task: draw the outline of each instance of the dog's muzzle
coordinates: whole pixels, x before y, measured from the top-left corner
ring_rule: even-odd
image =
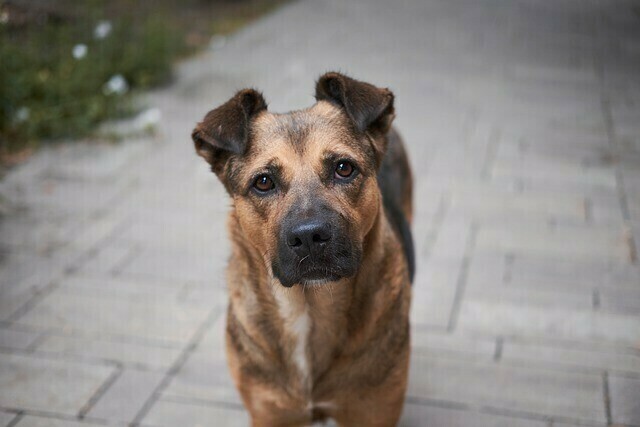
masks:
[[[354,275],[357,270],[360,260],[359,251],[355,247],[348,233],[348,227],[338,215],[327,209],[320,208],[314,213],[306,212],[305,216],[295,212],[290,212],[283,221],[278,246],[278,255],[272,266],[274,274],[284,286],[290,287],[296,284],[319,284],[325,282],[330,282]]]

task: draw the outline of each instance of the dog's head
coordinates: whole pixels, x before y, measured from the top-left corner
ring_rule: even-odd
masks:
[[[386,134],[394,117],[393,96],[391,92],[337,73],[326,73],[316,84],[316,104],[305,110],[282,114],[269,113],[262,95],[253,89],[242,90],[220,107],[209,112],[193,132],[192,136],[197,153],[209,163],[232,197],[237,221],[246,238],[262,256],[269,270],[285,286],[328,282],[355,275],[360,266],[365,238],[371,230],[381,207],[376,174],[386,147]]]

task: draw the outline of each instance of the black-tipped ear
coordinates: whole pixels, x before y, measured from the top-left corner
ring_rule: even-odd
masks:
[[[359,131],[371,133],[373,137],[382,136],[387,133],[395,116],[394,105],[394,95],[389,89],[377,87],[368,83],[359,81],[336,72],[329,72],[320,77],[316,85],[316,97],[318,101],[325,100],[332,102],[343,108],[354,123]]]
[[[202,122],[198,123],[192,134],[192,138],[197,154],[204,158],[211,166],[213,170],[219,177],[229,157],[234,154],[241,154],[245,152],[250,131],[250,124],[253,117],[268,108],[261,93],[252,89],[245,89],[238,92],[226,103],[206,114]]]

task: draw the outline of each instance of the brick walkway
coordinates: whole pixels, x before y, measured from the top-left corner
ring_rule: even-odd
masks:
[[[337,69],[393,89],[397,96],[397,125],[408,143],[416,176],[416,221],[414,229],[419,259],[413,307],[413,352],[411,380],[403,426],[553,427],[622,425],[640,426],[640,271],[637,251],[640,240],[640,5],[639,1],[553,0],[399,0],[305,0],[293,3],[240,32],[222,48],[181,64],[178,81],[166,90],[148,95],[148,102],[163,111],[159,136],[115,145],[66,145],[42,151],[0,182],[2,218],[0,232],[0,426],[243,426],[248,422],[228,378],[221,348],[225,298],[223,272],[228,246],[223,222],[229,199],[192,149],[189,134],[196,120],[244,85],[262,88],[273,112],[311,105],[314,79],[326,70]]]

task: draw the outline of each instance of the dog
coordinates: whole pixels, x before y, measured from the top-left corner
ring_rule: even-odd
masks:
[[[233,199],[228,221],[232,250],[227,270],[229,297],[226,331],[227,358],[232,377],[255,426],[303,426],[331,418],[341,426],[395,426],[401,414],[406,390],[410,351],[409,313],[414,260],[410,226],[412,218],[412,176],[401,138],[391,125],[395,116],[393,92],[332,71],[321,76],[316,84],[316,103],[308,109],[281,114],[270,113],[261,93],[253,89],[243,89],[221,106],[209,112],[191,134],[197,154],[205,159]]]

